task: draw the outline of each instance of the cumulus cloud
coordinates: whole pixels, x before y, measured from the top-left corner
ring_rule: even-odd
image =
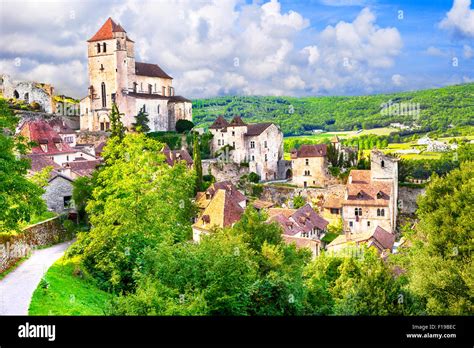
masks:
[[[474,57],[474,50],[471,46],[467,45],[464,45],[463,48],[463,54],[466,59],[470,59]]]
[[[474,9],[470,8],[471,4],[471,0],[454,0],[453,6],[439,25],[443,29],[452,30],[457,34],[463,37],[474,38]]]
[[[248,4],[240,0],[219,0],[204,2],[184,0],[178,2],[162,1],[113,0],[109,3],[74,1],[57,1],[38,4],[34,2],[8,2],[2,5],[0,34],[7,39],[0,42],[0,57],[9,67],[5,70],[16,78],[30,78],[53,83],[59,91],[81,98],[87,91],[87,71],[86,42],[110,15],[121,24],[134,41],[137,61],[157,63],[174,78],[176,93],[193,98],[229,94],[286,95],[370,93],[386,86],[388,82],[379,73],[392,67],[403,45],[401,36],[396,28],[378,26],[376,14],[368,8],[364,8],[350,21],[342,21],[326,27],[321,32],[307,31],[311,23],[303,14],[290,10],[284,11],[277,0]],[[17,66],[12,63],[17,56],[27,63]],[[335,1],[339,6],[348,1]]]
[[[447,56],[447,52],[444,51],[439,48],[433,46],[429,46],[425,51],[425,53],[431,56],[438,56],[440,57]]]

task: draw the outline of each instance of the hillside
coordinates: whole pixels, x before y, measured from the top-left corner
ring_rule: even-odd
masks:
[[[392,94],[348,97],[284,97],[230,96],[193,100],[193,118],[195,123],[202,126],[209,126],[218,115],[224,115],[227,119],[236,114],[241,115],[247,122],[273,121],[279,124],[286,135],[298,135],[308,133],[315,129],[323,129],[327,131],[348,130],[363,128],[367,129],[387,126],[391,123],[402,123],[410,126],[419,125],[423,131],[447,129],[449,125],[457,126],[474,125],[474,83],[451,86],[442,88]],[[391,101],[395,103],[413,103],[414,107],[419,103],[419,115],[398,115],[393,112],[388,115],[381,114],[382,105]]]

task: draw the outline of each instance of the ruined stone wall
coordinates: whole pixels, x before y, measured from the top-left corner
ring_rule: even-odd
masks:
[[[399,209],[399,213],[404,214],[414,214],[418,207],[416,201],[418,197],[426,192],[426,188],[414,188],[399,186],[399,198],[398,196],[399,203],[398,205]]]
[[[232,162],[227,163],[222,161],[218,161],[214,159],[215,160],[203,160],[202,163],[203,171],[203,175],[212,175],[216,178],[216,182],[228,180],[235,184],[238,182],[241,176],[249,173],[249,168]]]
[[[96,146],[103,142],[107,141],[109,135],[105,132],[101,131],[82,131],[77,134],[76,143],[79,144],[92,144]]]
[[[72,239],[73,235],[67,232],[62,225],[62,217],[59,216],[28,227],[20,233],[16,235],[2,236],[0,234],[0,273],[2,273],[22,258],[28,256],[31,251],[34,247],[54,244]]]

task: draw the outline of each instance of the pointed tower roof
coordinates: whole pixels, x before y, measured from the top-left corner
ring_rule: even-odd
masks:
[[[102,40],[113,39],[113,33],[116,32],[122,32],[126,33],[126,32],[122,27],[120,24],[117,24],[109,17],[106,21],[93,37],[92,37],[87,41],[90,42],[98,41]]]
[[[229,124],[226,119],[222,116],[218,116],[218,117],[214,122],[209,128],[212,129],[217,129],[226,128]]]
[[[232,120],[229,125],[232,126],[246,126],[246,125],[242,119],[241,118],[241,117],[236,115]]]

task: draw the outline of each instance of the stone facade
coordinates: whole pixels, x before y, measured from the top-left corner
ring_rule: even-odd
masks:
[[[88,95],[80,101],[81,119],[81,130],[98,131],[104,131],[110,129],[110,121],[109,116],[113,102],[117,104],[119,111],[124,114],[121,119],[125,126],[130,129],[135,121],[135,116],[142,110],[148,113],[150,131],[174,131],[176,122],[180,119],[192,120],[192,105],[190,100],[180,96],[176,96],[172,84],[172,77],[166,73],[156,64],[135,62],[134,43],[127,35],[124,29],[109,18],[96,34],[88,42],[88,70],[90,85]]]
[[[221,152],[220,157],[224,157],[225,161],[232,162],[239,164],[242,163],[248,164],[249,172],[254,172],[258,174],[262,181],[266,181],[278,179],[281,172],[281,167],[280,163],[283,159],[283,135],[280,129],[274,123],[247,124],[242,121],[241,118],[236,116],[229,124],[221,115],[209,129],[214,136],[211,143],[211,152],[215,154]]]
[[[33,247],[53,244],[72,239],[73,236],[68,233],[64,228],[61,221],[61,217],[57,217],[50,219],[28,227],[18,234],[0,238],[0,273],[2,273],[14,264],[18,260],[29,255]]]
[[[64,175],[57,174],[49,180],[48,184],[45,188],[45,192],[42,197],[47,204],[48,210],[53,211],[59,213],[63,213],[72,203],[72,192],[73,190],[72,179]]]
[[[52,113],[54,110],[54,106],[53,97],[54,89],[51,85],[32,81],[13,81],[10,76],[5,74],[0,76],[0,91],[4,98],[13,98],[23,100],[27,103],[37,102],[40,106],[42,111],[48,113]]]
[[[325,186],[331,177],[328,170],[327,149],[326,144],[321,144],[317,145],[302,145],[299,150],[293,150],[291,154],[292,164],[292,183],[300,187],[307,187],[314,186],[318,187]]]

